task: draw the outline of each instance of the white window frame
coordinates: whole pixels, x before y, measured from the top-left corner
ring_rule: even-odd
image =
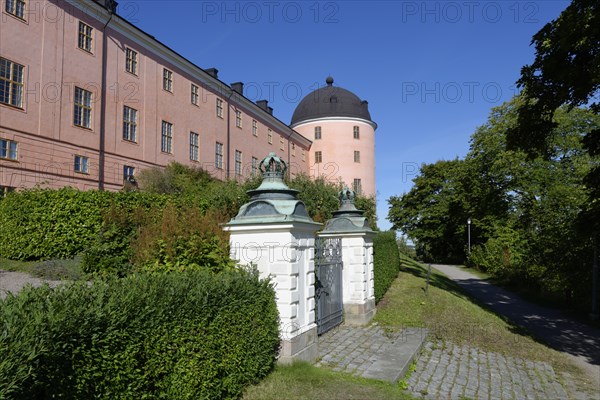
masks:
[[[6,160],[17,161],[18,159],[18,143],[15,141],[7,139],[0,139],[0,159]]]
[[[135,175],[135,167],[128,165],[124,165],[123,168],[123,179],[129,181],[129,179],[134,177]]]
[[[198,106],[199,104],[199,86],[196,85],[192,83],[191,86],[191,103],[194,105]]]
[[[127,106],[123,106],[123,139],[132,142],[137,143],[137,118],[138,110]]]
[[[132,74],[137,76],[138,74],[137,68],[138,66],[138,52],[128,47],[125,49],[126,55],[126,71]]]
[[[242,112],[239,110],[235,110],[236,126],[236,127],[241,129],[242,127]]]
[[[223,144],[219,142],[216,142],[215,149],[215,167],[218,169],[223,169]]]
[[[73,121],[74,125],[80,127],[88,129],[92,129],[92,92],[86,90],[76,86],[75,88],[74,107],[74,112]]]
[[[354,178],[353,187],[353,191],[357,194],[361,194],[362,192],[362,183],[360,178]]]
[[[20,19],[25,20],[25,16],[26,0],[6,0],[5,9],[7,13],[16,17]]]
[[[163,90],[164,90],[168,92],[173,93],[173,72],[166,68],[163,68]]]
[[[243,154],[241,151],[237,150],[235,150],[235,174],[237,175],[241,175],[242,173],[242,164]]]
[[[222,118],[223,118],[223,100],[219,98],[217,98],[216,101],[216,113],[217,117]]]
[[[3,93],[6,95],[6,90],[8,90],[8,96],[3,96],[0,100],[0,103],[3,104],[23,109],[24,74],[25,67],[6,58],[0,57],[0,70],[5,71],[0,77],[0,83],[3,88]],[[7,101],[4,101],[4,97],[7,97]]]
[[[79,21],[78,30],[78,48],[89,53],[93,53],[93,27],[89,25],[82,21]]]
[[[161,130],[161,153],[173,154],[172,150],[173,132],[173,124],[167,121],[163,120]]]
[[[361,139],[360,138],[360,130],[359,126],[354,126],[353,129],[353,138],[357,140]]]
[[[78,173],[87,174],[89,173],[89,158],[85,156],[78,155],[74,155],[74,171]]]
[[[190,132],[190,160],[193,161],[199,161],[199,134],[195,132]]]

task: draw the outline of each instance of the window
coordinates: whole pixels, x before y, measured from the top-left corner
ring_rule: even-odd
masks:
[[[161,148],[162,152],[171,154],[172,152],[172,129],[173,125],[170,123],[162,120]]]
[[[17,142],[10,140],[0,139],[0,159],[17,160]]]
[[[316,151],[315,154],[315,163],[322,163],[322,152],[320,151]]]
[[[198,133],[190,132],[190,160],[194,161],[198,161],[199,159],[199,135]]]
[[[88,157],[77,155],[75,155],[74,160],[74,170],[75,172],[87,174],[89,171],[89,164]]]
[[[258,173],[258,159],[256,157],[252,157],[252,175],[254,175]]]
[[[273,130],[269,129],[268,130],[267,140],[269,144],[272,144],[272,131]]]
[[[291,146],[291,152],[293,157],[295,157],[295,143],[292,143]]]
[[[315,140],[317,140],[321,139],[321,132],[322,134],[321,128],[320,126],[316,126],[314,129],[314,136]]]
[[[198,105],[199,97],[199,87],[193,84],[191,84],[191,103],[195,105]]]
[[[357,194],[361,194],[362,190],[361,179],[355,178],[353,182],[353,191]]]
[[[216,100],[216,114],[218,117],[223,118],[223,100],[218,98]]]
[[[305,151],[303,148],[301,151],[301,158],[303,162],[304,162],[306,158],[305,157]]]
[[[258,129],[257,125],[257,121],[253,119],[252,122],[252,132],[253,136],[258,136],[257,129]]]
[[[356,163],[360,163],[360,151],[354,151],[354,162]]]
[[[236,127],[241,128],[242,128],[242,112],[238,110],[235,111],[236,117]]]
[[[131,73],[135,75],[137,75],[138,56],[137,52],[129,48],[126,48],[126,71]]]
[[[237,175],[241,175],[242,171],[242,152],[238,150],[236,150],[235,153],[235,174]]]
[[[353,135],[354,139],[360,139],[360,133],[359,126],[354,126],[353,129]]]
[[[137,110],[124,105],[123,112],[123,139],[129,141],[133,142],[137,142]]]
[[[216,142],[215,155],[215,164],[216,168],[221,169],[223,168],[223,144],[219,142]]]
[[[173,75],[172,71],[165,69],[163,69],[163,89],[169,92],[173,92]]]
[[[4,186],[0,186],[0,198],[4,198],[5,197],[10,193],[15,191],[15,189],[14,187]]]
[[[25,10],[25,6],[26,4],[25,0],[6,0],[6,3],[5,8],[6,12],[15,16],[19,18],[24,19]]]
[[[23,92],[23,81],[24,73],[23,75],[24,66],[15,63],[4,58],[0,58],[0,103],[22,108]]]
[[[284,151],[285,147],[284,146],[284,140],[282,136],[278,137],[280,138],[280,150],[283,151]]]
[[[91,53],[92,51],[92,36],[93,28],[85,23],[80,21],[79,23],[78,46],[81,49]]]
[[[91,92],[75,86],[74,111],[74,124],[84,128],[91,129],[91,117],[92,109],[91,105],[92,101],[92,94]]]
[[[123,172],[123,179],[130,182],[135,182],[134,176],[135,174],[135,168],[132,166],[124,165]]]

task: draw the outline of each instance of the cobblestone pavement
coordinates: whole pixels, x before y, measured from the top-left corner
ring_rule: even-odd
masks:
[[[427,341],[415,365],[415,369],[405,381],[409,392],[417,398],[432,399],[540,399],[548,400],[561,399],[600,399],[598,395],[579,392],[570,376],[565,374],[559,376],[548,363],[503,356],[497,353],[485,352],[471,347]],[[338,371],[361,375],[380,357],[385,357],[387,349],[402,337],[402,332],[388,333],[375,323],[365,327],[349,327],[343,325],[320,337],[319,345],[320,359],[316,366],[326,366]]]
[[[337,371],[343,371],[352,373],[356,375],[362,375],[378,358],[382,354],[400,338],[401,333],[389,334],[376,324],[362,327],[352,327],[344,325],[335,328],[319,338],[319,351],[320,359],[316,366],[327,366]]]
[[[548,363],[503,356],[497,353],[486,352],[467,346],[460,346],[438,342],[427,342],[416,364],[416,369],[407,380],[408,390],[416,397],[428,399],[544,399],[587,399],[598,398],[589,393],[579,392],[570,376],[565,374],[559,376]]]

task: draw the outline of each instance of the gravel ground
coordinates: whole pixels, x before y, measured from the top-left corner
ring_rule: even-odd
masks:
[[[5,298],[8,292],[16,293],[29,284],[35,287],[41,286],[45,283],[47,283],[52,287],[57,287],[62,281],[50,281],[37,278],[22,272],[18,272],[4,271],[0,270],[0,299]]]

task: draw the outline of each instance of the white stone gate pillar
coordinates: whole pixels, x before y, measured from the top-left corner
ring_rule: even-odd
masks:
[[[343,268],[342,272],[344,316],[346,324],[362,325],[366,324],[372,319],[376,312],[374,290],[373,239],[375,232],[369,227],[368,222],[362,211],[355,208],[354,203],[354,192],[349,189],[344,189],[340,194],[341,205],[339,210],[333,213],[333,218],[328,221],[324,230],[319,233],[319,237],[341,237]]]
[[[240,208],[239,214],[223,227],[230,233],[231,256],[241,264],[255,264],[262,277],[271,277],[275,285],[276,300],[280,318],[280,333],[281,345],[278,362],[288,363],[295,359],[314,361],[318,354],[318,347],[315,317],[315,275],[314,252],[315,232],[323,226],[315,222],[308,216],[304,203],[296,198],[297,191],[287,187],[283,181],[286,165],[272,152],[260,165],[263,176],[263,181],[259,188],[249,191],[252,199]]]

